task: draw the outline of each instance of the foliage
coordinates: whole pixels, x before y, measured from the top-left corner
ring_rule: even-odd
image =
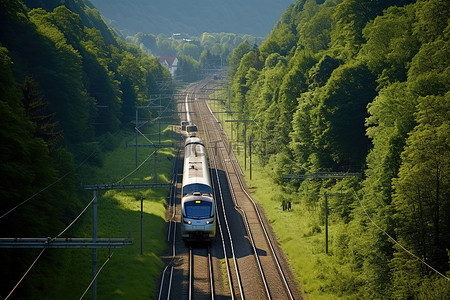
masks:
[[[272,142],[262,161],[268,162],[275,183],[291,193],[294,186],[298,190],[295,194],[314,216],[322,216],[316,193],[348,193],[346,199],[330,198],[329,202],[334,235],[332,260],[346,265],[349,269],[336,270],[323,278],[324,284],[339,296],[362,298],[410,298],[433,297],[430,287],[437,289],[434,295],[448,295],[449,288],[444,279],[393,244],[385,233],[397,239],[405,247],[443,274],[449,273],[448,235],[450,198],[448,177],[449,137],[449,32],[449,2],[439,0],[399,1],[358,1],[354,0],[328,1],[301,0],[288,8],[261,47],[246,51],[235,71],[230,72],[232,104],[243,113],[239,118],[257,120],[248,126],[247,132]],[[332,179],[293,181],[283,180],[283,175],[291,173],[298,175],[325,171],[344,172],[360,172],[365,175],[360,185],[353,181]],[[311,223],[310,234],[314,237],[316,225]]]
[[[171,75],[156,59],[148,56],[136,47],[121,42],[101,19],[99,13],[92,5],[86,6],[84,1],[75,0],[59,1],[24,1],[28,6],[17,0],[0,1],[0,108],[2,116],[0,128],[1,152],[0,156],[1,192],[0,215],[10,212],[1,218],[1,237],[54,237],[72,221],[82,205],[78,169],[80,165],[101,166],[103,162],[101,153],[109,145],[103,137],[110,138],[121,128],[126,128],[135,115],[135,106],[147,101],[152,95],[161,93],[159,83],[166,82],[170,92]],[[3,279],[0,287],[0,295],[8,293],[34,259],[32,251],[6,251],[1,253],[1,260],[5,262],[1,269]],[[31,282],[17,293],[18,298],[27,298],[38,283]],[[151,109],[145,116],[151,116]]]

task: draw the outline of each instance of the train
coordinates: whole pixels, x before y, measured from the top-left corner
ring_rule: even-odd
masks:
[[[193,136],[188,136],[185,141],[185,151],[183,171],[181,211],[181,236],[186,241],[203,241],[210,242],[215,238],[216,232],[216,220],[215,205],[206,151],[203,141],[199,137]]]

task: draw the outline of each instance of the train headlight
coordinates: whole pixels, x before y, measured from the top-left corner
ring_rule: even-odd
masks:
[[[213,220],[211,221],[206,221],[206,224],[211,224],[215,221]]]
[[[190,221],[188,221],[187,224],[191,225],[192,222]]]

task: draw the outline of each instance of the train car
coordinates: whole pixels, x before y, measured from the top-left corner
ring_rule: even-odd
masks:
[[[200,138],[196,137],[187,137],[185,144],[185,152],[182,187],[182,205],[181,232],[182,238],[187,241],[210,241],[215,237],[216,231],[216,221],[215,206],[205,146]]]
[[[189,124],[189,122],[187,121],[181,121],[181,128],[184,132],[186,129],[186,128]]]
[[[195,124],[191,124],[187,126],[186,127],[186,131],[189,137],[196,137],[197,135],[198,129],[196,125]]]

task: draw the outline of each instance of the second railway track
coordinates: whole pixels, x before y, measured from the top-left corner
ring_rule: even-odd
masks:
[[[270,228],[257,205],[247,192],[243,175],[221,125],[213,115],[205,100],[208,96],[208,90],[215,81],[205,80],[188,88],[186,99],[189,105],[179,104],[179,110],[184,111],[188,108],[191,112],[190,120],[198,126],[200,137],[204,140],[210,163],[212,184],[216,201],[217,229],[216,239],[209,245],[185,245],[176,230],[179,225],[179,209],[175,206],[180,201],[174,191],[173,207],[171,211],[175,212],[173,228],[173,255],[166,269],[171,269],[172,279],[162,277],[162,281],[172,281],[172,292],[158,292],[167,296],[158,299],[302,299],[288,266],[276,242]]]

